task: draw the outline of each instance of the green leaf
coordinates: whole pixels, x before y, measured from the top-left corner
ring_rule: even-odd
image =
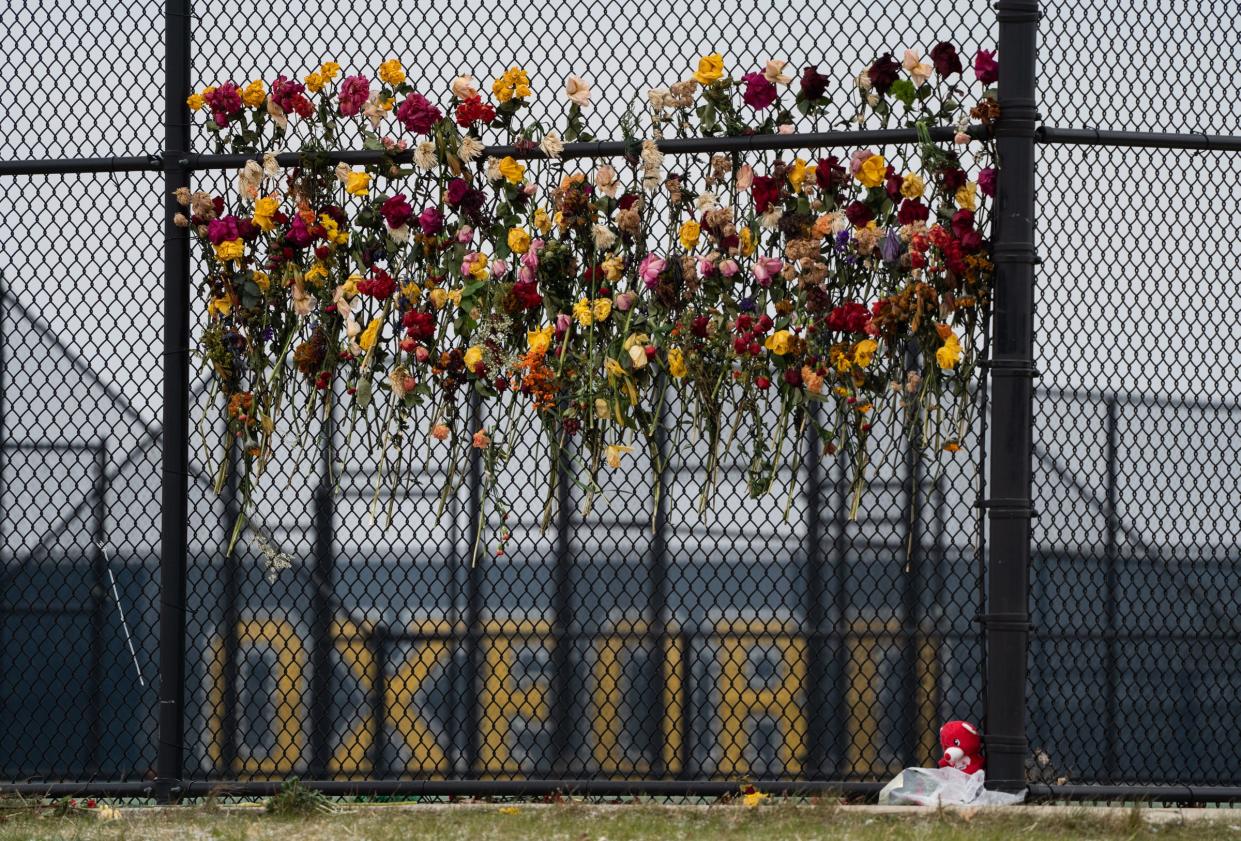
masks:
[[[911,81],[907,79],[900,79],[893,83],[889,91],[893,97],[905,104],[906,107],[911,106],[914,100],[917,95],[917,91]]]
[[[355,404],[359,410],[364,411],[368,406],[372,397],[373,385],[371,379],[362,379],[357,384],[354,399]]]

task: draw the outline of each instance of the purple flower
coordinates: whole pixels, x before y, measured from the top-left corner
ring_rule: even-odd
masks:
[[[210,220],[208,224],[208,237],[213,245],[218,245],[226,241],[238,239],[240,235],[237,216],[229,215],[219,218]]]
[[[284,238],[285,243],[295,248],[304,248],[310,245],[313,240],[313,238],[304,221],[300,216],[294,216],[289,229]]]
[[[980,50],[975,54],[974,65],[974,71],[979,82],[987,85],[995,83],[999,77],[999,68],[995,58],[995,51]]]
[[[894,228],[889,228],[884,237],[880,240],[879,247],[881,258],[888,263],[896,263],[899,259],[902,251],[901,240],[899,235]]]
[[[997,174],[994,168],[989,167],[980,170],[977,180],[978,185],[982,193],[990,197],[994,197],[996,190],[996,182]]]
[[[756,110],[762,110],[772,105],[778,97],[776,86],[771,82],[760,72],[747,73],[743,78],[746,84],[743,94],[743,102]]]
[[[948,42],[941,42],[931,49],[929,56],[936,70],[942,76],[948,76],[954,73],[959,74],[964,70],[955,46]]]
[[[427,134],[442,117],[441,112],[423,96],[417,93],[411,93],[396,109],[396,117],[407,130],[416,134]]]
[[[437,207],[429,206],[421,212],[418,218],[420,228],[425,235],[429,236],[437,234],[443,230],[444,224],[444,217]]]
[[[754,299],[751,297],[744,297],[739,303],[739,309],[744,312],[751,312],[755,310],[756,305]]]

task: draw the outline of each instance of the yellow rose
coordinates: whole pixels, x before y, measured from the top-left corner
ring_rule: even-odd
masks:
[[[234,239],[225,241],[214,247],[215,255],[216,259],[222,262],[236,261],[241,259],[244,253],[244,247],[241,239]]]
[[[362,334],[358,337],[358,345],[365,351],[370,351],[377,340],[382,323],[382,319],[377,317],[372,319]]]
[[[925,183],[923,179],[915,173],[909,173],[903,177],[900,190],[902,196],[909,199],[918,199],[922,197],[925,187]]]
[[[320,73],[328,80],[334,79],[341,71],[341,66],[337,63],[333,61],[329,61],[322,64],[319,70]]]
[[[264,84],[261,80],[253,80],[241,90],[240,95],[244,104],[250,107],[255,108],[262,106],[266,100],[266,92]]]
[[[232,301],[230,296],[226,295],[212,299],[208,305],[208,313],[210,317],[219,316],[227,316],[231,311]]]
[[[635,345],[628,349],[628,353],[633,368],[636,370],[640,369],[646,365],[648,360],[644,347]]]
[[[262,292],[266,293],[270,287],[270,277],[267,273],[260,271],[255,271],[252,275],[253,280]]]
[[[267,196],[256,199],[252,221],[263,231],[272,231],[276,226],[274,215],[279,210],[279,200],[274,196]]]
[[[304,78],[304,82],[308,90],[313,93],[318,93],[326,84],[328,80],[320,71],[313,71]]]
[[[744,227],[738,232],[739,242],[739,251],[742,256],[751,256],[755,251],[755,242],[752,230],[748,227]]]
[[[352,273],[340,287],[341,293],[346,299],[350,299],[354,297],[358,294],[357,288],[357,284],[363,281],[364,277],[360,274]]]
[[[793,338],[789,330],[779,330],[774,333],[765,340],[764,347],[776,355],[785,355],[791,351]]]
[[[720,53],[712,53],[700,58],[698,66],[693,78],[702,85],[708,85],[722,78],[723,74],[723,59]]]
[[[401,295],[408,301],[412,303],[415,302],[421,293],[421,287],[417,284],[413,282],[409,282],[401,287]]]
[[[478,252],[474,258],[470,268],[470,276],[476,280],[486,280],[490,275],[490,265],[486,255]]]
[[[545,209],[541,207],[535,211],[533,222],[536,229],[544,236],[548,235],[552,227],[552,221],[549,215]]]
[[[683,248],[688,251],[693,250],[699,240],[701,231],[699,223],[693,220],[689,220],[682,224],[679,230],[679,240]]]
[[[349,194],[357,196],[364,196],[368,194],[371,177],[369,173],[363,172],[350,172],[345,181],[345,189]]]
[[[861,341],[856,345],[853,358],[855,363],[860,367],[867,367],[871,362],[879,344],[874,339],[866,339]]]
[[[590,301],[583,299],[574,304],[572,310],[573,315],[580,325],[585,326],[590,326],[593,322],[593,313]]]
[[[507,244],[511,251],[517,254],[525,254],[529,249],[532,237],[525,229],[518,227],[513,227],[508,231],[507,240]]]
[[[968,182],[957,190],[955,194],[955,199],[958,206],[964,209],[972,211],[976,209],[976,186],[975,182]]]
[[[605,321],[609,316],[612,309],[612,302],[610,298],[598,298],[593,302],[592,311],[593,317],[595,321]]]
[[[635,333],[629,335],[623,343],[622,348],[627,351],[636,346],[644,347],[650,340],[649,335],[644,333]]]
[[[461,307],[461,302],[463,290],[459,288],[447,293],[447,300],[451,302],[457,307]]]
[[[794,191],[800,191],[808,173],[807,162],[797,157],[788,171],[787,176],[788,180]]]
[[[446,304],[448,300],[448,294],[443,288],[435,288],[430,291],[429,296],[433,306],[437,309],[442,309]]]
[[[679,348],[673,347],[668,352],[668,370],[673,377],[679,379],[684,378],[687,374],[687,367],[684,358],[684,352]]]
[[[399,60],[395,59],[390,59],[380,64],[378,71],[378,75],[381,81],[394,87],[402,83],[405,79],[406,75]]]
[[[499,170],[502,176],[511,184],[521,184],[525,171],[525,166],[510,156],[507,156],[499,162]]]
[[[476,368],[483,360],[483,349],[479,346],[471,346],[465,351],[464,358],[466,369],[471,372],[474,372]]]
[[[554,333],[554,328],[551,324],[540,329],[527,332],[527,341],[529,350],[538,353],[546,353],[549,349]]]
[[[614,282],[618,280],[622,277],[624,269],[624,261],[620,256],[613,254],[604,260],[601,266],[606,278],[610,281]]]
[[[884,158],[880,155],[872,155],[863,162],[855,178],[865,186],[873,188],[882,185],[885,177],[887,164]]]
[[[199,111],[205,106],[205,100],[203,96],[195,92],[186,99],[187,105],[192,111]]]

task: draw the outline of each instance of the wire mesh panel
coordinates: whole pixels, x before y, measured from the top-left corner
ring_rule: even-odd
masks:
[[[1045,253],[1058,255],[1042,269],[1038,303],[1044,392],[1037,404],[1036,483],[1039,510],[1034,561],[1031,736],[1043,778],[1074,781],[1230,783],[1241,773],[1234,750],[1241,661],[1237,658],[1235,609],[1241,586],[1236,560],[1239,460],[1231,449],[1239,434],[1237,267],[1241,160],[1229,153],[1043,147],[1040,234]],[[1089,205],[1076,201],[1074,185],[1092,183],[1104,172],[1124,172],[1142,191],[1094,189]],[[1186,173],[1211,172],[1206,182]]]
[[[0,664],[5,740],[0,750],[0,767],[5,779],[143,779],[154,765],[158,591],[155,575],[158,553],[160,323],[160,181],[145,174],[116,176],[32,177],[9,180],[0,202],[0,447],[0,560]]]

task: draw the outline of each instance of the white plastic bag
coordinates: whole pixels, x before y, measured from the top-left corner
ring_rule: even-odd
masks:
[[[928,806],[951,805],[1007,805],[1024,802],[1025,792],[1013,793],[985,790],[985,771],[969,774],[952,767],[938,768],[906,768],[881,790],[878,802],[882,805],[913,805]]]

